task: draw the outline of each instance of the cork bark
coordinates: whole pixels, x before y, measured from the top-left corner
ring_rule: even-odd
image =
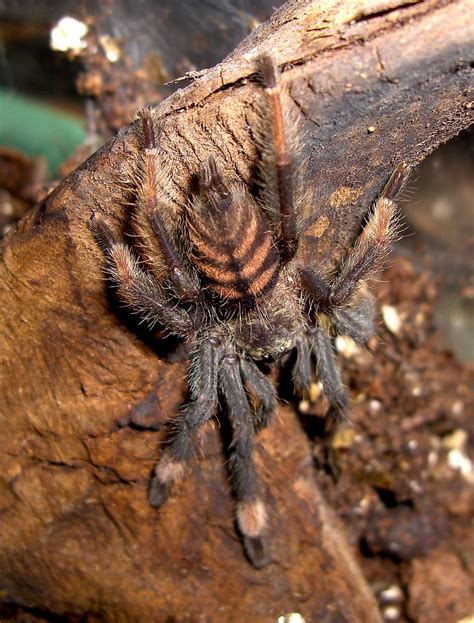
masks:
[[[233,509],[218,428],[209,425],[203,433],[201,456],[159,514],[147,504],[147,484],[164,438],[164,423],[173,417],[186,395],[187,357],[175,355],[176,344],[149,333],[120,308],[107,291],[102,272],[103,258],[88,229],[90,213],[98,212],[117,230],[128,230],[128,190],[123,183],[133,167],[138,149],[137,126],[132,123],[64,180],[5,237],[1,266],[0,307],[3,331],[0,357],[2,369],[0,467],[0,598],[6,602],[65,616],[88,614],[90,621],[274,621],[287,612],[300,612],[307,621],[380,621],[374,600],[344,536],[343,529],[322,498],[314,480],[311,447],[291,406],[281,408],[273,424],[260,435],[256,458],[270,504],[273,563],[256,572],[245,559],[234,529]],[[171,223],[187,201],[199,163],[211,152],[229,177],[252,183],[258,151],[253,130],[261,94],[254,61],[263,53],[271,53],[281,70],[287,105],[298,119],[302,134],[298,139],[308,200],[304,215],[307,226],[303,244],[308,261],[333,261],[354,240],[369,206],[400,159],[411,166],[472,123],[472,60],[474,53],[472,5],[469,1],[373,2],[300,0],[286,4],[218,66],[206,71],[157,107],[153,114],[160,139],[160,156],[173,172],[167,218]]]

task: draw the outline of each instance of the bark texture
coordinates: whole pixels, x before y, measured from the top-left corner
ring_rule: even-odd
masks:
[[[1,269],[0,313],[2,317],[2,435],[0,459],[0,596],[4,601],[60,614],[88,614],[90,621],[274,621],[287,612],[300,612],[308,622],[379,622],[376,605],[336,521],[315,485],[310,447],[291,408],[282,408],[272,427],[261,434],[257,458],[272,511],[273,563],[257,572],[245,560],[234,530],[233,511],[218,431],[209,426],[202,439],[202,457],[159,514],[146,503],[147,483],[164,433],[153,429],[174,415],[185,395],[186,360],[169,362],[170,345],[146,333],[116,305],[106,291],[102,273],[103,259],[87,228],[91,211],[100,212],[115,229],[127,229],[129,191],[123,183],[134,166],[138,143],[136,127],[133,123],[68,177],[5,238]],[[413,165],[472,122],[472,60],[474,56],[472,5],[467,1],[375,2],[298,0],[284,6],[222,62],[162,103],[153,113],[160,140],[160,157],[172,170],[168,219],[172,224],[188,197],[199,162],[211,152],[228,175],[250,184],[258,155],[253,131],[261,92],[255,74],[255,58],[270,52],[281,68],[289,106],[303,130],[299,143],[304,164],[302,178],[307,192],[305,250],[309,261],[333,261],[353,240],[370,205],[398,160]]]

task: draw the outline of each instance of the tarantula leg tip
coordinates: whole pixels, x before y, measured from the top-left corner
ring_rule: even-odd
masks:
[[[88,222],[89,229],[96,240],[103,250],[110,250],[116,243],[116,241],[113,233],[109,226],[105,223],[100,215],[94,212],[92,212]]]
[[[168,497],[170,492],[170,487],[168,484],[160,482],[157,478],[154,478],[151,483],[149,490],[148,497],[150,505],[155,508],[160,508],[164,504]]]
[[[349,422],[348,411],[348,398],[346,392],[341,392],[332,396],[332,403],[325,416],[325,434],[328,436],[333,436],[340,424]]]
[[[325,470],[330,476],[335,483],[337,483],[341,475],[341,469],[339,465],[338,459],[335,451],[331,444],[329,439],[324,450],[324,466]]]
[[[252,537],[244,536],[243,541],[246,554],[250,562],[256,569],[260,569],[266,566],[270,563],[270,555],[266,544],[262,537]]]
[[[385,187],[382,192],[381,196],[390,199],[395,199],[397,195],[401,192],[407,181],[410,173],[410,168],[402,160],[397,166],[391,175]]]
[[[95,212],[91,210],[90,215],[88,221],[88,226],[91,231],[95,235],[97,231],[98,221],[99,220],[96,213]]]

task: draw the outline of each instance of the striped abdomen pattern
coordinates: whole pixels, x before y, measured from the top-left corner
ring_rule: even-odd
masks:
[[[195,206],[190,221],[190,234],[193,252],[193,261],[213,293],[230,302],[239,303],[254,301],[272,288],[278,275],[280,259],[270,224],[265,214],[250,196],[238,192],[208,203],[199,201]]]

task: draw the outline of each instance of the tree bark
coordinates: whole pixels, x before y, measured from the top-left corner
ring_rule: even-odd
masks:
[[[173,417],[186,394],[186,361],[169,361],[170,345],[138,327],[107,293],[102,273],[103,257],[87,228],[91,212],[99,213],[118,230],[128,230],[130,189],[123,185],[135,166],[139,139],[136,124],[131,124],[67,178],[5,238],[1,270],[0,313],[2,317],[2,402],[0,564],[0,594],[5,601],[62,614],[89,613],[93,621],[273,621],[289,611],[300,612],[307,621],[380,621],[376,605],[339,526],[314,483],[310,446],[291,407],[282,408],[273,425],[262,433],[256,459],[271,501],[273,563],[257,572],[245,560],[233,526],[233,509],[218,431],[208,426],[202,441],[202,456],[159,514],[147,505],[147,484],[165,432],[153,428]],[[287,107],[298,120],[303,176],[306,193],[304,250],[309,262],[334,262],[353,241],[370,206],[396,163],[402,160],[413,166],[472,122],[472,65],[474,38],[470,1],[377,2],[300,0],[286,4],[224,60],[158,106],[154,112],[162,162],[172,170],[167,219],[172,224],[187,201],[198,166],[211,152],[227,176],[251,184],[258,157],[255,136],[261,91],[256,74],[256,58],[269,52],[281,68]]]

